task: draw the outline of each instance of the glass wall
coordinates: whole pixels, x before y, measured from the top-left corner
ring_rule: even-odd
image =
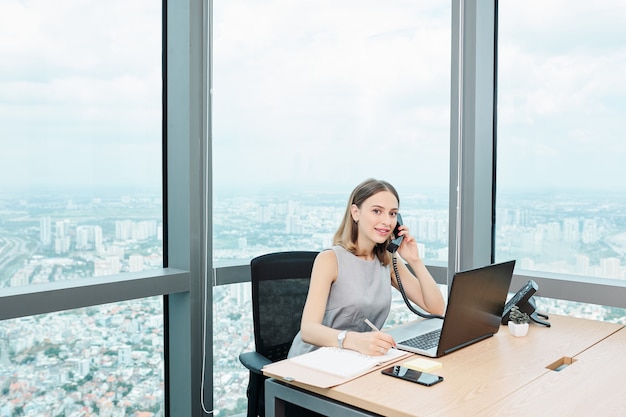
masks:
[[[38,316],[33,316],[3,321],[0,327],[0,378],[1,396],[0,415],[49,417],[64,416],[130,416],[137,412],[147,412],[152,416],[163,415],[164,411],[164,344],[162,296],[148,299],[112,304]]]
[[[0,73],[0,140],[3,145],[0,155],[0,205],[3,214],[0,223],[0,286],[16,286],[162,267],[161,137],[161,4],[144,0],[106,2],[3,1],[0,29],[0,53],[3,63]]]
[[[214,5],[213,76],[213,108],[214,260],[218,266],[229,261],[247,261],[258,254],[285,249],[320,249],[328,246],[352,188],[368,177],[387,179],[399,189],[403,218],[425,247],[425,259],[447,260],[447,214],[449,163],[450,3],[441,1],[379,3],[370,1],[326,2],[289,2],[215,1]]]
[[[6,1],[0,7],[0,144],[0,289],[56,284],[64,281],[161,269],[163,264],[162,179],[162,4],[144,0],[99,2],[95,1]],[[144,298],[134,302],[0,321],[1,370],[0,415],[46,416],[68,415],[82,404],[96,410],[111,406],[124,412],[163,409],[163,327],[161,299]],[[36,401],[24,395],[34,396],[43,396]],[[106,385],[111,392],[101,392]]]
[[[253,257],[264,253],[287,250],[320,250],[329,247],[352,188],[368,177],[388,180],[399,189],[403,219],[422,246],[424,260],[444,264],[447,259],[448,222],[451,14],[451,2],[433,1],[408,2],[341,1],[213,1],[213,133],[213,262],[216,267],[247,263]],[[249,284],[214,287],[214,342],[215,346],[214,369],[216,408],[221,416],[239,413],[244,409],[247,373],[236,357],[242,351],[253,347]],[[221,334],[235,335],[225,350]]]
[[[626,35],[621,27],[626,15],[626,7],[620,1],[582,2],[517,2],[499,2],[498,67],[498,88],[496,258],[501,259],[518,258],[518,269],[580,276],[590,280],[596,278],[623,280],[626,276],[626,185],[622,179],[626,176],[624,136],[621,120],[626,116],[626,83],[622,76],[626,68]],[[559,312],[572,311],[591,317],[625,320],[623,311],[608,307],[543,300],[542,308]]]

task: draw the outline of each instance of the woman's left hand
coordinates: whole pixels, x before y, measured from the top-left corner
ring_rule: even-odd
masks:
[[[399,254],[406,262],[410,262],[419,260],[420,258],[416,239],[410,234],[407,226],[404,225],[400,227],[399,235],[403,236],[403,240],[398,250]]]

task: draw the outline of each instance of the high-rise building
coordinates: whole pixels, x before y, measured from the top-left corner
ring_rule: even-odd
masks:
[[[51,220],[50,216],[45,216],[40,219],[40,240],[43,245],[46,246],[50,245],[52,241],[52,237]]]

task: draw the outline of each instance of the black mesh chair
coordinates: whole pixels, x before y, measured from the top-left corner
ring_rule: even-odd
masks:
[[[308,290],[312,266],[318,252],[299,251],[266,254],[252,259],[250,264],[251,268],[253,319],[256,352],[244,352],[239,355],[240,362],[250,371],[247,393],[248,399],[248,417],[264,416],[264,382],[266,378],[261,371],[263,366],[286,358],[294,337],[300,329],[302,313]]]

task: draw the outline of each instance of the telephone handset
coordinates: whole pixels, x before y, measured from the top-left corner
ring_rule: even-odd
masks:
[[[397,220],[397,223],[395,227],[393,232],[394,238],[389,243],[387,247],[387,249],[391,254],[395,253],[400,246],[403,240],[403,236],[399,236],[399,227],[403,225],[402,218],[399,212],[396,216]]]
[[[506,324],[509,320],[509,315],[511,310],[514,305],[517,305],[520,311],[527,313],[532,321],[550,327],[550,323],[538,318],[541,317],[545,319],[549,319],[547,315],[540,313],[536,311],[536,304],[533,295],[538,289],[536,282],[531,279],[506,303],[503,312],[501,324]]]
[[[399,235],[399,227],[403,225],[401,214],[397,213],[397,224],[393,231],[394,239],[391,240],[387,246],[387,250],[392,254],[392,264],[399,290],[406,305],[412,312],[424,318],[436,318],[443,319],[444,317],[440,315],[430,314],[425,313],[418,310],[411,304],[407,297],[403,287],[397,265],[397,258],[394,254],[400,246],[404,237]]]

